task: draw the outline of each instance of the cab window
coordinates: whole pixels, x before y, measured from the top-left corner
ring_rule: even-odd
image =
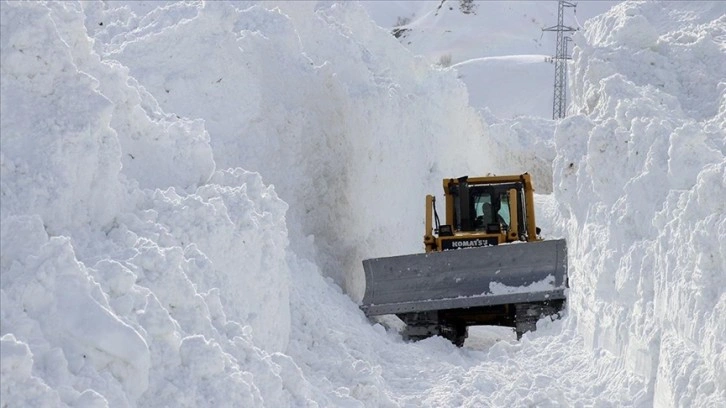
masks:
[[[509,201],[509,195],[506,193],[502,193],[500,196],[500,204],[501,202],[500,208],[498,212],[499,217],[499,221],[507,226],[510,226],[511,216],[509,210],[510,210]]]
[[[493,223],[494,217],[494,209],[493,211],[491,196],[487,194],[474,195],[474,211],[475,215],[474,220],[475,220],[474,225],[476,230],[482,230],[486,229],[487,224]]]

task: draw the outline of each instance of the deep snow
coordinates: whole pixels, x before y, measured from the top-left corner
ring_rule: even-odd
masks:
[[[56,2],[3,2],[0,7],[0,217],[0,389],[3,406],[121,407],[126,406],[726,406],[726,210],[726,5],[718,2],[623,3],[585,24],[576,37],[571,74],[572,116],[557,123],[540,117],[515,117],[517,108],[491,109],[459,80],[463,68],[443,68],[421,53],[456,49],[447,41],[411,50],[371,20],[411,9],[400,1],[386,5],[320,2]],[[571,287],[567,316],[559,322],[540,322],[538,330],[515,342],[508,330],[476,330],[462,350],[439,338],[405,344],[394,328],[368,322],[354,302],[362,293],[361,258],[420,251],[424,194],[438,191],[442,176],[528,171],[536,176],[538,192],[538,218],[547,236],[568,238]],[[528,38],[551,18],[533,11],[533,25],[506,24],[501,3],[478,3],[477,24],[502,33],[500,55],[532,55],[504,38]],[[442,38],[431,30],[465,20],[455,15],[420,20],[420,38]],[[498,56],[490,51],[454,54],[453,63]],[[526,93],[527,81],[514,90],[506,83],[489,85],[498,94]],[[439,3],[415,3],[423,13]],[[465,35],[477,31],[459,22]]]
[[[471,106],[488,111],[500,118],[536,116],[552,118],[552,106],[554,69],[552,63],[556,41],[555,33],[541,30],[557,25],[558,5],[552,2],[506,1],[471,2],[471,6],[467,6],[466,1],[414,1],[367,1],[361,2],[376,22],[387,29],[400,31],[399,39],[404,46],[433,64],[456,67],[458,77],[467,85]],[[614,1],[580,1],[575,8],[566,7],[563,17],[564,25],[581,30],[586,20],[604,12],[618,3]]]

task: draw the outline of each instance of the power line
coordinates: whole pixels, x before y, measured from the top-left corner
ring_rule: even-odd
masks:
[[[563,0],[558,0],[558,23],[554,26],[541,29],[544,31],[556,32],[556,52],[552,59],[555,65],[554,91],[553,102],[553,119],[562,118],[566,116],[566,86],[567,60],[571,59],[568,50],[568,42],[571,41],[571,37],[565,35],[566,32],[574,32],[578,29],[564,25],[564,11],[565,7],[576,8],[576,3]]]

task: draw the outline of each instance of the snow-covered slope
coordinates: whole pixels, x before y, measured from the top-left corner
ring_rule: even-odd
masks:
[[[3,2],[0,6],[0,222],[0,400],[9,406],[89,407],[226,406],[723,406],[726,402],[724,326],[726,252],[724,128],[724,5],[680,3],[621,5],[590,24],[578,41],[572,90],[577,114],[560,123],[537,118],[510,121],[473,109],[455,71],[438,68],[408,51],[356,3],[304,2],[56,2]],[[544,228],[569,238],[573,276],[569,312],[565,320],[541,325],[518,343],[505,332],[487,332],[459,350],[439,337],[408,345],[394,331],[368,322],[352,300],[361,289],[360,259],[420,250],[424,193],[439,191],[441,176],[513,171],[512,161],[546,175],[554,160],[553,195],[537,197]]]
[[[557,6],[556,2],[510,1],[469,1],[445,0],[441,1],[365,1],[361,3],[379,25],[397,33],[400,42],[414,53],[423,57],[431,63],[451,67],[456,70],[458,77],[468,86],[470,103],[474,108],[487,110],[504,119],[531,116],[552,118],[554,65],[549,62],[555,51],[555,33],[541,31],[557,24]],[[580,30],[585,21],[608,10],[616,1],[580,1],[575,8],[567,7],[563,16],[565,25]]]

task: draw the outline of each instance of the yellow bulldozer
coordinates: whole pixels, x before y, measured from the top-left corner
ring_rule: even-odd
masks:
[[[492,325],[513,327],[519,340],[525,332],[535,330],[537,321],[544,316],[555,316],[563,309],[567,286],[567,252],[565,240],[542,240],[535,220],[534,191],[530,174],[509,176],[467,177],[443,179],[445,202],[445,223],[441,225],[434,196],[426,195],[426,218],[424,240],[425,253],[363,260],[366,288],[361,308],[367,316],[396,315],[406,324],[403,337],[415,341],[439,335],[461,347],[467,337],[469,325]]]

